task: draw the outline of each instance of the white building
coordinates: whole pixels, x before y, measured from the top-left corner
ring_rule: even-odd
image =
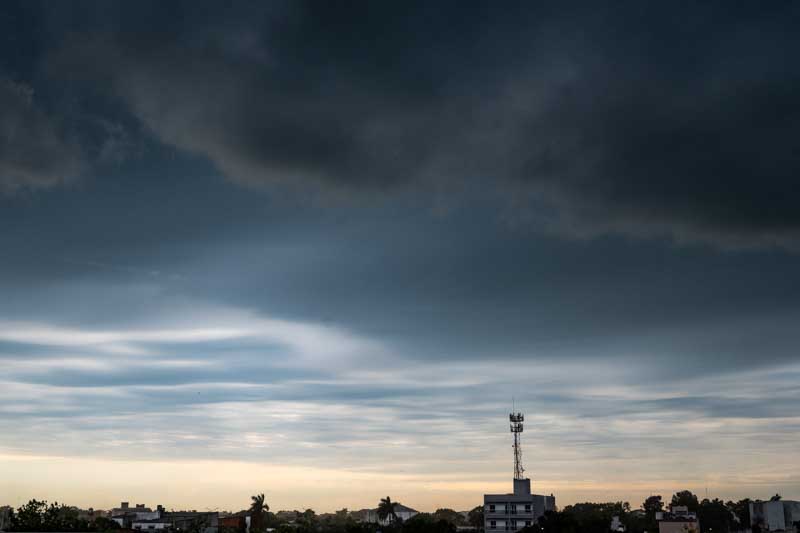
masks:
[[[699,522],[696,513],[689,511],[687,506],[682,506],[672,505],[669,512],[656,512],[655,517],[657,521],[659,529],[659,533],[698,533],[701,531]]]
[[[658,521],[668,519],[676,519],[683,518],[696,521],[697,517],[696,513],[688,511],[688,506],[684,506],[672,505],[669,511],[657,511],[654,518]]]
[[[544,515],[548,511],[555,511],[555,498],[552,494],[548,496],[531,494],[530,479],[523,476],[524,470],[521,459],[522,455],[520,438],[523,431],[524,414],[520,412],[511,412],[509,415],[510,431],[513,436],[514,466],[513,493],[503,494],[484,494],[484,527],[487,532],[496,531],[517,531],[522,528],[534,525],[538,518]]]
[[[507,494],[484,494],[484,514],[486,531],[515,531],[534,524],[538,518],[548,511],[555,511],[555,497],[551,494],[550,496],[531,494],[530,479],[514,479],[514,492]]]
[[[398,503],[395,503],[395,513],[398,519],[404,522],[416,515],[419,514],[418,511]],[[379,518],[377,509],[369,509],[367,513],[366,521],[372,523],[377,523],[381,525],[386,525],[390,522],[390,518],[382,520]]]
[[[749,506],[751,521],[751,525],[760,525],[760,527],[769,531],[790,531],[794,529],[794,524],[800,521],[800,502],[787,500],[779,500],[777,501],[751,502]]]
[[[137,504],[133,507],[129,506],[129,502],[121,502],[120,507],[111,510],[111,514],[112,520],[116,522],[123,528],[132,528],[134,522],[152,521],[161,518],[164,510],[160,504],[155,511],[142,504]]]

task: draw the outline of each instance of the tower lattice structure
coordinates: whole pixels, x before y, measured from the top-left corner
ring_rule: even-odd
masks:
[[[524,469],[522,465],[522,453],[520,437],[523,430],[524,415],[519,412],[509,414],[510,426],[510,430],[513,435],[514,441],[513,445],[514,455],[514,479],[523,479]]]

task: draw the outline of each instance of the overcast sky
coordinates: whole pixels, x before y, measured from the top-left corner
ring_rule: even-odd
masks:
[[[557,502],[629,500],[636,508],[648,494],[686,489],[719,498],[800,498],[800,184],[800,33],[800,4],[788,2],[753,5],[625,2],[607,10],[578,4],[402,2],[341,3],[288,1],[206,5],[200,2],[26,2],[0,4],[0,489],[0,506],[40,498],[108,508],[121,500],[173,507],[241,509],[260,491],[273,508],[363,509],[387,495],[420,510],[474,508],[485,492],[510,491],[513,468],[507,417],[513,401],[527,415],[522,457],[536,492],[556,495]]]

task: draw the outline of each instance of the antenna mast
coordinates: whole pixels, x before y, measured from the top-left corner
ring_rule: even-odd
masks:
[[[524,468],[522,466],[522,452],[521,448],[520,435],[523,431],[523,427],[524,415],[519,412],[513,412],[509,414],[510,426],[510,430],[514,438],[513,451],[514,449],[514,478],[519,480],[523,479]]]

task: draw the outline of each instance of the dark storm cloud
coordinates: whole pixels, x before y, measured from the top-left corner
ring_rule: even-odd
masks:
[[[477,5],[342,5],[287,3],[265,9],[221,10],[133,5],[86,15],[50,60],[60,74],[91,65],[93,83],[102,82],[160,141],[208,158],[230,179],[248,185],[313,183],[328,190],[362,192],[413,183],[428,191],[467,182],[506,192],[536,213],[537,220],[560,232],[581,235],[615,232],[636,235],[669,235],[679,240],[710,240],[725,245],[796,244],[800,222],[796,184],[800,163],[800,106],[796,100],[800,79],[794,60],[800,41],[794,31],[798,8],[787,3],[760,9],[690,5],[657,7],[632,3],[609,12],[575,7],[554,12],[526,5],[493,10]]]
[[[58,121],[49,115],[37,105],[35,94],[31,87],[0,77],[0,192],[16,190],[22,188],[41,188],[61,184],[78,175],[84,166],[82,150],[77,144],[67,139],[59,130]]]

